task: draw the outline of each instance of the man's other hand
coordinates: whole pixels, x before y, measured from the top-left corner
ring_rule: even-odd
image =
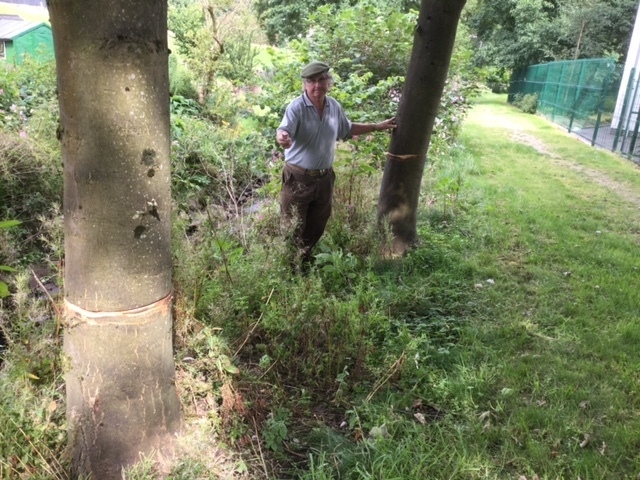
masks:
[[[281,146],[286,149],[290,147],[292,143],[292,141],[287,131],[282,130],[278,130],[277,133],[277,143]]]

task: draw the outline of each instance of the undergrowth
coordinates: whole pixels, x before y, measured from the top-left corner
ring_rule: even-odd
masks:
[[[533,148],[513,142],[483,117],[496,108],[513,123],[541,129],[540,137],[567,162],[596,156],[601,173],[630,189],[638,182],[632,166],[582,145],[546,129],[542,120],[493,104],[491,96],[476,107],[463,136],[464,145],[427,164],[419,221],[420,244],[402,259],[387,259],[375,229],[375,190],[380,178],[374,158],[348,147],[340,151],[335,211],[308,275],[292,272],[274,191],[264,187],[252,199],[260,208],[223,217],[205,209],[198,218],[191,210],[176,209],[174,223],[175,338],[177,383],[185,420],[174,462],[162,466],[150,457],[125,473],[126,478],[298,478],[302,479],[421,478],[634,478],[637,474],[637,406],[635,390],[638,297],[632,285],[637,271],[635,213],[630,203],[600,184],[587,182],[579,169],[568,169]],[[0,311],[3,340],[0,419],[3,423],[0,467],[4,477],[65,478],[65,425],[56,305],[25,268],[12,282],[12,297],[2,300]],[[42,237],[50,252],[59,252],[60,224],[42,221]]]

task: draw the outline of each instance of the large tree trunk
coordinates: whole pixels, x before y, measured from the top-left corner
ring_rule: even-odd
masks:
[[[402,254],[417,241],[417,213],[420,189],[430,138],[446,80],[460,14],[467,0],[422,0],[418,21],[415,30],[413,48],[402,97],[396,118],[398,126],[392,137],[381,186],[378,208],[378,218],[381,223],[388,222],[393,236],[392,245],[394,253]]]
[[[56,54],[61,123],[60,130],[64,166],[65,286],[66,321],[63,347],[70,363],[66,377],[69,436],[75,475],[103,479],[121,478],[121,469],[153,451],[165,452],[180,424],[180,408],[176,390],[172,347],[170,217],[170,161],[167,14],[167,0],[48,0]]]

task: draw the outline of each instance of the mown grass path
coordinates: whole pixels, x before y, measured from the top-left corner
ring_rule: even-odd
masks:
[[[507,105],[505,96],[488,95],[480,99],[466,120],[461,140],[472,163],[460,201],[467,208],[462,220],[471,240],[466,259],[474,270],[477,305],[455,374],[447,379],[461,388],[466,385],[469,394],[456,397],[468,433],[457,449],[461,469],[446,478],[530,478],[636,479],[640,470],[640,168],[624,158],[589,146],[539,117],[526,115]]]

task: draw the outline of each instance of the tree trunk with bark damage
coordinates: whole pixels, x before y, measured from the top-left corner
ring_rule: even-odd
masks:
[[[430,139],[447,76],[459,19],[466,0],[422,0],[420,11],[414,35],[414,42],[404,88],[396,119],[398,126],[392,136],[381,186],[378,208],[378,219],[382,226],[387,221],[391,229],[393,253],[401,254],[417,242],[417,214],[420,188]]]
[[[166,0],[48,0],[48,5],[55,44],[60,110],[60,134],[64,167],[65,307],[64,351],[69,360],[66,378],[69,439],[73,460],[74,476],[107,479],[122,479],[121,469],[138,461],[141,454],[170,453],[172,438],[180,425],[180,406],[175,386],[171,310],[172,272],[170,242],[170,139]]]

